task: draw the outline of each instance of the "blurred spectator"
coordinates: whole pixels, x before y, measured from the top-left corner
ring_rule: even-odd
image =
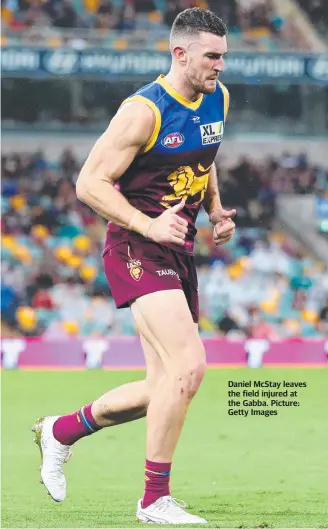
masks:
[[[135,3],[131,0],[127,0],[121,8],[121,9],[116,29],[124,31],[133,31],[136,26],[136,12]]]
[[[171,27],[176,17],[184,8],[183,4],[183,0],[167,0],[163,18],[164,21],[167,26]]]
[[[297,0],[300,5],[306,12],[310,19],[316,26],[321,33],[325,36],[327,36],[328,22],[328,4],[326,0]]]
[[[15,316],[19,301],[18,297],[13,287],[8,285],[1,285],[1,309],[2,319],[10,325],[14,326],[16,321]]]
[[[277,333],[274,328],[274,327],[264,320],[259,309],[255,306],[251,306],[248,310],[248,322],[246,326],[245,331],[248,337],[259,339],[263,339],[274,340],[278,337]]]
[[[223,317],[218,323],[218,328],[223,335],[226,336],[232,331],[239,330],[241,329],[233,317],[231,316],[229,311],[226,311]]]
[[[269,169],[267,169],[264,177],[263,170],[257,165],[256,165],[246,158],[242,158],[235,166],[229,169],[229,175],[224,177],[221,181],[221,173],[218,178],[221,182],[221,193],[223,202],[229,205],[237,206],[240,223],[244,225],[263,223],[266,227],[270,227],[270,222],[274,215],[275,209],[275,193],[270,187],[269,183],[265,177]]]
[[[149,13],[156,10],[156,8],[154,0],[134,0],[135,8],[137,12],[142,13]]]
[[[53,26],[60,28],[70,28],[79,26],[79,20],[76,12],[71,1],[69,0],[62,0],[56,3],[55,14],[53,18]]]
[[[76,176],[77,176],[80,168],[78,162],[73,153],[70,149],[66,149],[62,154],[59,161],[60,167],[63,173],[64,177],[71,179]]]
[[[324,304],[319,312],[319,316],[318,327],[319,331],[325,336],[327,337],[328,335],[328,296],[327,296]]]
[[[114,15],[114,10],[113,6],[109,0],[102,0],[99,6],[95,19],[95,27],[98,29],[110,29],[114,27],[116,22],[116,18]]]

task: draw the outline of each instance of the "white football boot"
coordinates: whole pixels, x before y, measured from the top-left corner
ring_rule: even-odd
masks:
[[[152,504],[145,508],[142,508],[142,500],[140,499],[137,505],[137,511],[136,515],[138,520],[143,523],[156,524],[172,524],[176,525],[193,524],[207,524],[206,520],[198,516],[190,514],[185,510],[186,504],[184,501],[175,499],[170,496],[163,496],[158,499]]]
[[[37,419],[33,425],[32,430],[35,434],[34,441],[39,447],[42,461],[41,472],[41,481],[54,501],[59,502],[64,501],[66,494],[66,480],[64,475],[63,466],[70,458],[72,454],[71,447],[62,444],[56,440],[53,434],[53,425],[60,416],[51,416]]]

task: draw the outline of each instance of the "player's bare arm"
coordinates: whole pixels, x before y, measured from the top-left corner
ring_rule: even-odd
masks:
[[[236,214],[236,209],[228,210],[224,209],[221,203],[220,194],[218,184],[217,173],[215,163],[213,163],[210,170],[209,175],[207,191],[203,203],[205,209],[209,216],[210,221],[214,227],[214,240],[215,244],[220,245],[224,244],[230,240],[234,234],[235,230],[235,224],[231,218]]]
[[[114,185],[129,167],[133,160],[142,150],[151,136],[155,125],[155,117],[152,110],[146,105],[140,102],[131,102],[124,105],[115,116],[107,129],[94,146],[81,171],[76,186],[77,197],[106,219],[111,221],[118,225],[136,232],[150,238],[159,243],[168,242],[183,245],[187,228],[187,222],[176,214],[184,207],[184,201],[166,211],[156,219],[151,218],[132,206],[114,186]]]

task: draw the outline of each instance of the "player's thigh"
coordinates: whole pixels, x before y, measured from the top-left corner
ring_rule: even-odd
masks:
[[[195,366],[195,368],[205,364],[205,352],[198,332],[198,328],[194,322],[185,296],[182,290],[177,289],[175,290],[162,290],[138,298],[132,303],[131,308],[138,328],[140,332],[149,342],[161,357],[166,370],[177,369],[185,366],[191,369]]]

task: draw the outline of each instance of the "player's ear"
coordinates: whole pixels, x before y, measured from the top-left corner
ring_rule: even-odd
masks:
[[[175,46],[172,51],[173,54],[180,64],[182,65],[186,64],[186,59],[187,61],[186,54],[186,50],[181,46]]]

